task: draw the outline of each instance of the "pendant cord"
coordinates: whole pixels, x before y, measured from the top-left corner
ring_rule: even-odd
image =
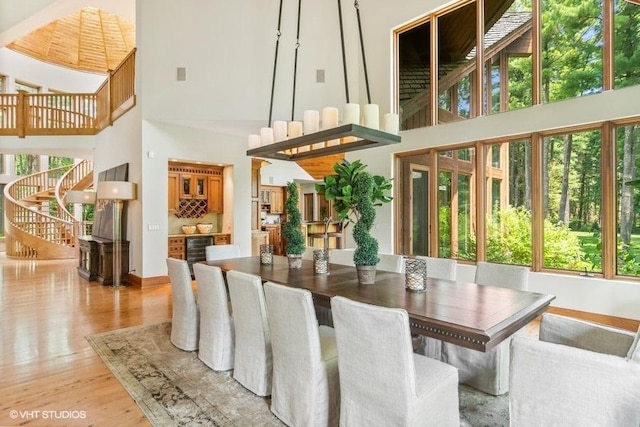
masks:
[[[271,127],[272,123],[272,119],[274,98],[276,78],[277,66],[278,57],[279,45],[281,34],[281,24],[282,16],[283,0],[280,0],[279,14],[278,18],[277,35],[275,50],[273,70],[272,82],[270,103],[268,123],[268,127]]]
[[[346,57],[346,53],[345,48],[344,37],[343,20],[342,15],[341,0],[338,0],[338,10],[339,20],[340,34],[342,54],[343,67],[345,88],[346,104],[350,102],[349,90],[348,85],[348,79]]]
[[[371,99],[369,83],[368,76],[366,61],[364,45],[363,35],[360,14],[359,4],[357,0],[354,0],[354,8],[356,9],[358,25],[362,57],[364,71],[367,94],[368,103],[371,104]]]
[[[299,0],[298,3],[297,26],[295,50],[294,62],[293,83],[292,100],[291,121],[295,120],[294,119],[295,105],[296,85],[297,75],[297,71],[298,53],[300,45],[300,32],[301,10],[301,0]]]

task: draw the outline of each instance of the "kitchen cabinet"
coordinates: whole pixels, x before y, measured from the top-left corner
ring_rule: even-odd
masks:
[[[207,176],[191,174],[180,174],[180,199],[202,199],[206,200],[208,197],[208,183]]]
[[[185,248],[185,237],[169,237],[168,242],[168,257],[173,258],[181,259],[185,259],[186,255]]]
[[[216,234],[214,237],[214,244],[216,245],[220,245],[231,244],[231,235],[229,234]]]
[[[168,177],[168,208],[169,212],[173,213],[178,211],[179,207],[180,191],[180,177],[178,173],[169,172]]]
[[[267,224],[263,226],[263,229],[269,233],[269,244],[273,245],[275,255],[283,255],[284,251],[281,232],[281,224]]]
[[[260,190],[260,202],[263,206],[262,205],[262,210],[267,210],[273,214],[277,214],[284,213],[284,187],[272,186],[262,186]]]
[[[222,176],[210,176],[208,183],[208,211],[211,213],[223,213],[223,183]]]

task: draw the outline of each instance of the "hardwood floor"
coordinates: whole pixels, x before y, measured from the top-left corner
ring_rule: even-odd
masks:
[[[0,352],[1,391],[0,426],[32,425],[65,426],[113,425],[122,426],[151,426],[140,409],[85,340],[86,335],[139,325],[156,323],[169,320],[171,316],[171,296],[169,284],[145,291],[129,287],[116,290],[79,278],[76,269],[77,261],[18,261],[8,259],[0,252],[0,321],[2,325]]]

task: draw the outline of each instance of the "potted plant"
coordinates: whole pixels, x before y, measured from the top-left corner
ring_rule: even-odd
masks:
[[[393,199],[386,194],[391,188],[391,181],[379,175],[372,175],[365,170],[366,166],[358,160],[351,162],[345,160],[334,165],[335,175],[326,176],[323,183],[316,184],[316,189],[319,194],[323,194],[328,201],[332,201],[339,220],[344,228],[350,223],[354,223],[353,236],[356,246],[353,259],[357,269],[360,284],[372,284],[375,280],[375,269],[379,260],[378,253],[378,241],[369,233],[375,221],[375,207],[389,202]]]
[[[305,249],[305,238],[301,230],[301,214],[299,210],[299,202],[298,187],[296,183],[291,182],[286,185],[287,193],[287,198],[285,204],[286,221],[283,226],[283,235],[286,241],[285,252],[288,258],[290,268],[300,268],[302,265],[302,255]]]

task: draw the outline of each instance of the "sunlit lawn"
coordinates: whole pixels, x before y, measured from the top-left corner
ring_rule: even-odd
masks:
[[[594,260],[595,259],[599,259],[601,250],[599,246],[600,244],[600,235],[592,232],[574,232],[582,244],[582,249],[586,254],[588,259]],[[632,235],[630,249],[631,255],[640,260],[640,235],[636,234],[637,235]]]

